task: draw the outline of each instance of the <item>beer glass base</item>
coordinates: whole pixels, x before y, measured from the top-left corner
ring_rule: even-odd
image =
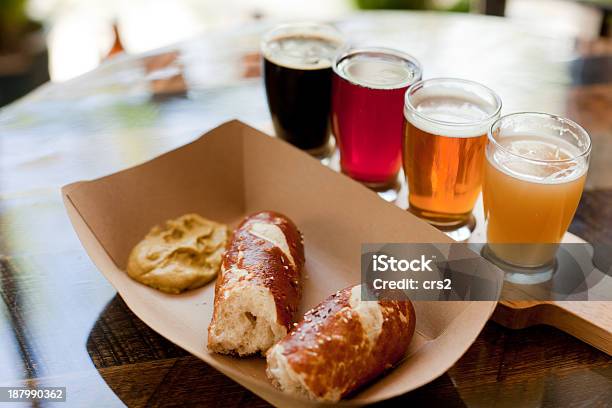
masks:
[[[474,217],[470,216],[467,224],[451,230],[445,230],[444,228],[438,227],[442,232],[454,240],[460,242],[467,241],[470,237],[475,228],[476,223]]]
[[[469,239],[476,226],[476,219],[471,213],[462,215],[461,216],[455,215],[451,216],[447,214],[441,214],[423,210],[414,206],[410,205],[408,209],[411,213],[438,229],[454,240],[460,242]]]
[[[481,255],[504,271],[504,280],[511,283],[522,285],[531,285],[543,283],[551,280],[557,267],[556,259],[547,264],[535,267],[523,267],[511,264],[501,259],[492,251],[488,245],[484,245],[481,251]]]
[[[376,183],[366,182],[360,181],[361,183],[375,192],[384,200],[390,202],[394,202],[397,200],[401,186],[398,175],[397,175],[388,182],[380,183]]]
[[[332,156],[336,148],[335,138],[329,137],[328,142],[324,145],[320,147],[306,150],[306,152],[315,158],[321,161],[322,164],[328,166],[330,162]]]

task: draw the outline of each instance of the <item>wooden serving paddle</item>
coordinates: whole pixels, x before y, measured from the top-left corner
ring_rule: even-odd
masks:
[[[509,296],[510,288],[506,285],[502,293],[502,297],[492,316],[492,320],[506,327],[513,329],[520,329],[539,324],[546,324],[557,328],[581,340],[612,356],[612,301],[537,301],[519,300],[504,300],[504,297],[511,299],[516,299],[516,296]],[[597,280],[598,284],[589,289],[588,293],[590,298],[604,298],[603,294],[612,295],[612,277],[596,269],[591,276]],[[570,233],[565,233],[562,243],[576,243],[587,244],[584,240]],[[484,236],[480,235],[469,239],[475,241],[482,240]]]
[[[581,340],[612,356],[612,302],[595,301],[509,301],[501,300],[495,310],[491,320],[511,329],[520,329],[534,325],[543,324],[553,326]]]

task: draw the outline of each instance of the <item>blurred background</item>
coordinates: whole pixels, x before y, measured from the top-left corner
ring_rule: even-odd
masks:
[[[230,29],[254,20],[337,19],[359,9],[394,9],[433,10],[441,12],[476,13],[495,15],[529,25],[551,36],[565,36],[575,38],[578,46],[581,41],[591,44],[600,37],[610,36],[612,0],[311,0],[307,1],[285,0],[79,0],[0,0],[0,106],[19,98],[46,81],[64,81],[90,71],[107,59],[121,52],[138,53],[161,47],[223,27]]]

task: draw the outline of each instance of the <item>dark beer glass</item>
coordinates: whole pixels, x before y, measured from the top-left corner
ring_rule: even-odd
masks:
[[[342,35],[334,28],[327,25],[313,23],[284,24],[267,33],[263,39],[261,48],[264,61],[264,77],[268,103],[275,131],[277,136],[299,148],[307,151],[314,156],[325,157],[331,152],[330,143],[330,127],[329,118],[331,105],[332,65],[336,54],[343,44]]]

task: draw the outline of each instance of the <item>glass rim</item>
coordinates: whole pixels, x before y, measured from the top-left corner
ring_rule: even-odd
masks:
[[[408,110],[422,120],[442,126],[453,127],[471,127],[484,124],[499,116],[502,108],[502,101],[498,94],[490,88],[478,82],[462,78],[448,77],[436,77],[415,82],[407,89],[404,98],[404,108]],[[415,91],[417,87],[421,87],[425,84],[437,82],[450,82],[479,87],[493,97],[496,107],[494,111],[485,118],[476,121],[466,122],[456,122],[437,119],[432,118],[417,111],[416,107],[410,102],[410,95]]]
[[[423,70],[421,64],[417,58],[403,51],[389,47],[375,46],[363,46],[357,47],[346,44],[345,47],[339,50],[334,59],[332,66],[333,72],[343,79],[355,85],[371,89],[386,90],[399,89],[405,86],[409,88],[415,83],[421,80]],[[338,64],[344,59],[351,55],[364,54],[368,53],[375,53],[391,55],[407,62],[413,66],[415,74],[413,78],[416,82],[409,82],[401,86],[385,87],[371,87],[359,82],[352,80],[338,71]]]
[[[328,33],[335,37],[341,45],[346,42],[346,38],[340,30],[333,25],[325,22],[305,21],[298,21],[294,22],[289,22],[276,25],[269,29],[264,33],[260,42],[260,49],[262,50],[262,54],[267,44],[281,34],[283,30],[292,29],[297,29],[295,30],[303,29],[306,33],[308,29],[315,29],[320,28],[328,31]]]
[[[495,147],[510,155],[526,161],[543,164],[546,163],[550,164],[571,162],[590,154],[592,146],[592,141],[588,132],[580,125],[574,121],[565,117],[553,114],[542,112],[524,111],[504,115],[493,122],[489,128],[487,135],[488,141],[492,143]],[[556,160],[541,159],[529,157],[511,151],[497,142],[493,135],[493,129],[504,120],[519,116],[526,116],[548,118],[568,125],[576,129],[580,134],[586,138],[587,145],[580,153],[566,159],[554,159]]]

